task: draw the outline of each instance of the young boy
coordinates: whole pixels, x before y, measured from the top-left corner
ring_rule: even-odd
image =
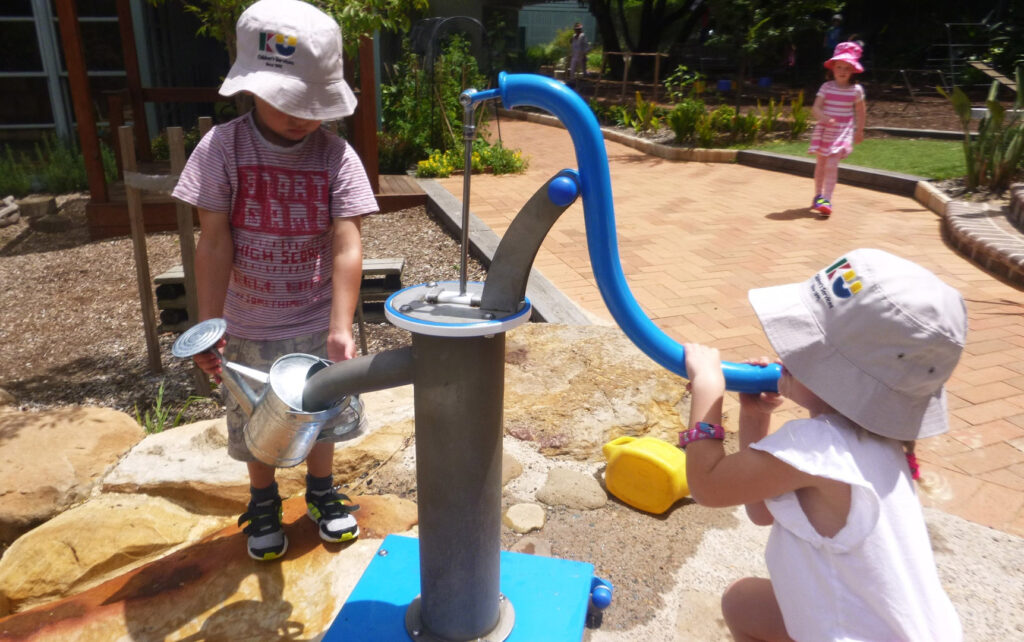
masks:
[[[364,169],[353,148],[320,125],[352,114],[357,101],[343,77],[341,29],[331,17],[300,0],[261,0],[248,8],[237,21],[237,58],[220,89],[221,94],[251,93],[256,107],[248,113],[214,129],[197,145],[180,178],[173,196],[198,207],[201,233],[196,255],[199,320],[224,317],[228,332],[221,346],[225,359],[265,371],[283,354],[308,353],[339,361],[356,356],[352,325],[361,277],[360,216],[379,210]],[[275,468],[254,459],[243,441],[246,418],[233,398],[227,400],[230,457],[247,463],[251,486],[251,501],[238,523],[244,524],[249,555],[256,560],[275,560],[287,551],[287,539],[281,526],[281,501],[275,480]],[[317,523],[322,540],[334,542],[354,539],[359,533],[348,497],[334,489],[332,475],[334,443],[320,442],[307,458],[307,515]],[[221,369],[216,358],[201,354],[194,359],[205,372],[216,377]]]

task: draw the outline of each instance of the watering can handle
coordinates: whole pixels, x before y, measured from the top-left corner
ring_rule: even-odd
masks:
[[[499,97],[507,108],[524,105],[542,108],[553,114],[564,124],[572,139],[579,170],[588,248],[596,281],[603,299],[614,319],[630,339],[651,358],[669,370],[686,377],[684,348],[655,325],[640,307],[625,281],[618,251],[608,159],[602,132],[593,112],[578,94],[560,81],[534,74],[509,74],[502,72],[499,76],[497,88],[471,93],[473,103]],[[762,366],[722,362],[727,389],[745,393],[775,392],[781,371],[778,365]]]

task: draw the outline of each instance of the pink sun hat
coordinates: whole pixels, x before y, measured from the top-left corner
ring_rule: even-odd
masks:
[[[856,42],[841,42],[835,48],[833,57],[824,63],[824,67],[831,70],[835,62],[841,61],[846,62],[852,65],[857,73],[861,73],[865,70],[859,61],[862,53],[862,48]]]

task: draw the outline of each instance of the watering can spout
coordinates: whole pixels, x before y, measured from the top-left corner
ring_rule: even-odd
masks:
[[[245,381],[240,373],[264,384],[268,382],[268,376],[260,371],[221,359],[221,381],[247,418],[251,418],[259,397]]]

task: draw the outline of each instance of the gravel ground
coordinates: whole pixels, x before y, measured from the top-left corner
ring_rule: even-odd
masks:
[[[149,371],[131,240],[125,237],[90,242],[85,219],[86,194],[71,194],[58,197],[59,212],[68,218],[70,229],[56,234],[33,230],[25,221],[0,229],[0,387],[12,395],[18,408],[32,412],[61,406],[94,405],[109,407],[134,414],[136,406],[143,411],[154,407],[161,384],[164,388],[162,403],[175,415],[194,392],[190,363],[171,357],[170,348],[177,335],[169,332],[159,335],[164,373],[156,374]],[[432,280],[458,279],[461,259],[458,242],[421,207],[363,218],[364,257],[369,258],[405,257],[403,284],[411,285]],[[180,264],[177,233],[147,234],[147,249],[152,277]],[[380,320],[367,323],[367,340],[370,353],[409,344],[409,333]],[[181,419],[181,424],[219,416],[222,410],[218,391],[211,398],[189,404]],[[468,269],[469,280],[483,280],[486,271],[471,257]]]

